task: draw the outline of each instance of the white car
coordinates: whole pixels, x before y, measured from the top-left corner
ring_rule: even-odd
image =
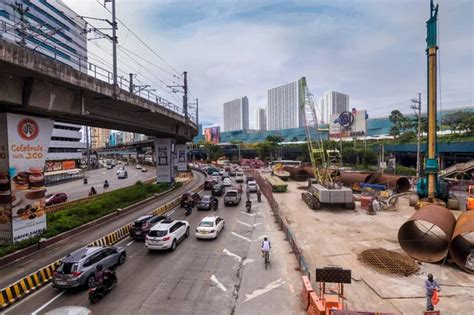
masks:
[[[120,167],[116,172],[116,175],[119,175],[119,173],[124,171],[125,170],[124,167]]]
[[[174,251],[179,243],[183,240],[189,236],[190,232],[189,222],[182,220],[164,220],[159,223],[151,228],[148,234],[145,239],[145,244],[148,250],[161,250],[170,249]]]
[[[244,173],[242,172],[237,172],[236,175],[236,182],[239,183],[243,183],[244,181]]]
[[[232,183],[230,178],[224,178],[223,182],[222,183],[224,187],[228,187],[232,186]]]
[[[219,175],[222,176],[224,174],[225,170],[224,169],[220,169],[219,171]]]
[[[140,169],[143,167],[139,164],[136,164],[136,168],[135,166],[136,169]]]
[[[197,228],[195,234],[197,238],[204,239],[213,239],[217,238],[220,232],[221,232],[225,225],[225,220],[222,218],[218,216],[211,216],[207,217],[204,217]]]
[[[141,172],[147,172],[147,168],[143,167],[141,168]]]
[[[210,178],[217,183],[219,182],[219,176],[211,176]]]
[[[117,173],[118,179],[124,179],[128,178],[128,174],[127,171],[123,170],[121,170]]]
[[[254,181],[249,181],[247,184],[247,188],[249,192],[257,192],[258,188],[257,183]]]

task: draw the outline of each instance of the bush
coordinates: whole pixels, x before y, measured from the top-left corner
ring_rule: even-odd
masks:
[[[416,174],[416,169],[410,167],[400,166],[396,166],[395,169],[395,173],[397,174],[409,176],[415,176]]]

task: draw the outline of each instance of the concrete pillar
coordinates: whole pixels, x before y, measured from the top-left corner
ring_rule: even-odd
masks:
[[[0,113],[0,244],[8,244],[24,240],[37,235],[46,229],[45,196],[46,192],[44,174],[45,163],[54,124],[53,120],[25,115],[21,115],[9,113]]]
[[[169,138],[156,138],[154,141],[155,146],[156,162],[156,166],[157,182],[160,183],[167,182],[165,183],[170,183],[174,182],[174,178],[173,159],[174,159],[173,154],[175,139]]]
[[[187,169],[187,145],[185,144],[178,144],[176,145],[177,157],[177,167],[178,171],[186,171]]]

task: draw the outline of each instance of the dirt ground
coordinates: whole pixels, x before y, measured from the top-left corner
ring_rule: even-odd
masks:
[[[288,181],[288,192],[274,195],[279,204],[282,216],[290,226],[314,276],[314,269],[335,265],[352,270],[352,283],[345,286],[346,307],[348,310],[390,312],[398,314],[422,314],[426,304],[424,282],[428,273],[432,273],[442,288],[437,309],[443,314],[474,314],[474,276],[460,270],[453,264],[442,265],[419,262],[420,268],[415,274],[408,276],[396,276],[379,273],[357,260],[357,255],[363,250],[373,248],[382,248],[404,253],[399,245],[397,236],[399,228],[415,211],[408,203],[408,198],[400,198],[397,211],[380,212],[376,215],[367,215],[356,201],[356,210],[348,210],[331,208],[313,211],[301,200],[301,190],[297,188],[307,184]],[[312,282],[316,288],[313,275]]]

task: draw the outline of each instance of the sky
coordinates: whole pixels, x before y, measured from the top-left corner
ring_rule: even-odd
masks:
[[[182,94],[169,92],[167,85],[182,85],[182,79],[177,76],[187,70],[191,102],[199,97],[200,121],[204,126],[223,124],[223,103],[244,96],[249,98],[251,128],[256,128],[255,109],[265,107],[268,89],[306,76],[311,93],[318,99],[327,91],[334,90],[350,95],[350,107],[368,110],[369,117],[387,116],[391,110],[398,109],[404,113],[410,113],[411,99],[422,93],[422,106],[426,109],[426,21],[429,17],[429,0],[283,0],[117,0],[117,17],[130,29],[119,24],[119,72],[125,76],[130,72],[137,73],[137,81],[152,85],[161,96],[180,105]],[[439,38],[440,72],[439,81],[441,110],[474,105],[474,0],[439,0]],[[104,0],[62,0],[80,15],[110,19],[110,14],[101,5]],[[106,40],[89,40],[90,61],[110,65],[111,44]],[[96,27],[105,27],[100,21],[88,20]],[[129,30],[136,34],[151,50],[138,40]]]

